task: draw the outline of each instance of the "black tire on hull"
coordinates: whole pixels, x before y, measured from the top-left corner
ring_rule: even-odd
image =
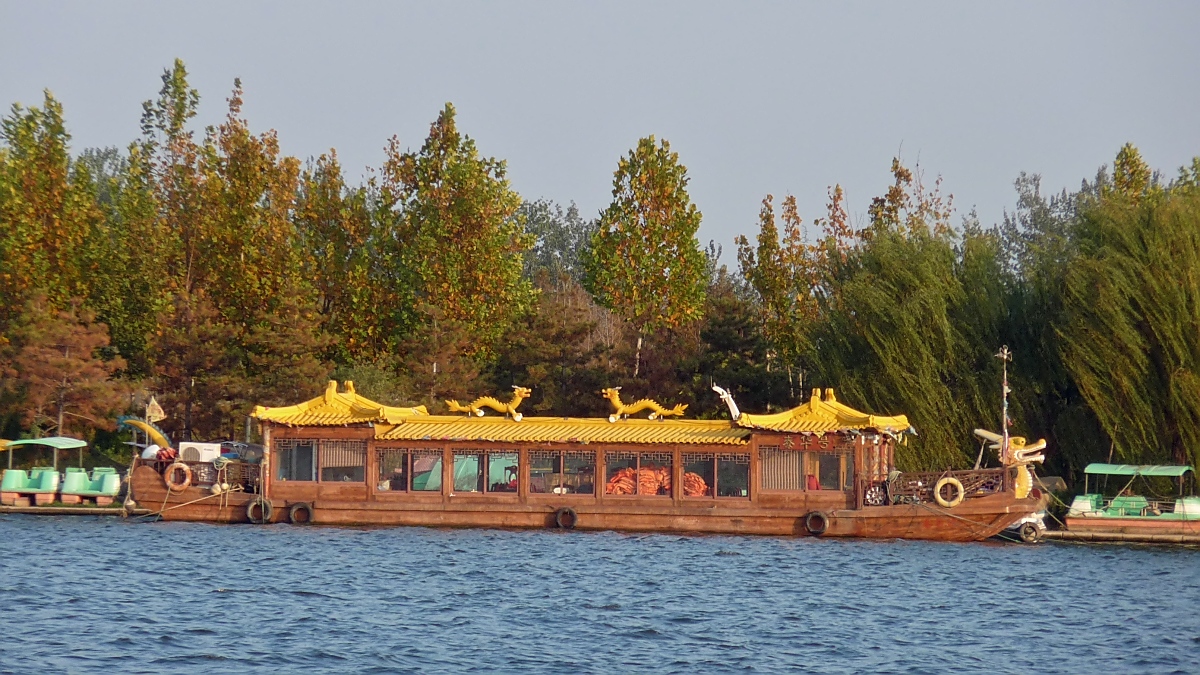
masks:
[[[820,537],[828,530],[828,517],[825,513],[818,511],[813,511],[806,515],[804,522],[805,528],[811,535]]]
[[[246,512],[247,517],[252,524],[263,524],[271,522],[273,515],[273,506],[270,501],[260,496],[247,503]],[[256,510],[259,515],[255,516]]]
[[[555,525],[559,528],[569,530],[574,529],[577,522],[577,515],[573,508],[567,507],[561,507],[555,511],[554,518]]]
[[[292,505],[289,509],[288,514],[289,522],[294,525],[308,525],[312,523],[313,519],[313,508],[309,503],[301,502]]]

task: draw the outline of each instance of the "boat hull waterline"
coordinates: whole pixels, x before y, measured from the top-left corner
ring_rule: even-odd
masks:
[[[827,516],[827,530],[820,536],[951,541],[976,541],[993,537],[1018,520],[1047,506],[1046,496],[1017,499],[1011,491],[967,500],[950,510],[931,503],[901,504],[874,507],[813,509],[806,506],[789,508],[742,506],[656,504],[624,500],[620,503],[541,497],[537,503],[515,499],[485,503],[478,498],[449,496],[440,502],[374,502],[323,500],[304,502],[312,508],[312,524],[348,526],[417,526],[459,528],[468,527],[533,529],[555,527],[555,511],[566,506],[576,513],[575,530],[594,530],[784,536],[809,535],[805,520],[816,509]],[[171,492],[153,467],[137,466],[131,478],[131,494],[139,505],[164,520],[221,523],[249,523],[247,508],[258,496],[246,493],[216,495],[197,486]],[[297,502],[272,498],[272,523],[288,523],[288,509]]]

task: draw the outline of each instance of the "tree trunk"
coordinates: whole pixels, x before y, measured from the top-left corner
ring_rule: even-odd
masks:
[[[643,337],[639,334],[637,340],[635,356],[635,367],[633,375],[635,379],[637,378],[640,370],[640,355],[643,344]]]

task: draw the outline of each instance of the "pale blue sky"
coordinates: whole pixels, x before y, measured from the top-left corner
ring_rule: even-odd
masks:
[[[827,185],[844,185],[852,213],[861,217],[871,197],[884,191],[893,154],[923,166],[928,180],[941,173],[960,213],[976,205],[984,224],[995,223],[1014,201],[1011,183],[1020,170],[1041,173],[1049,189],[1075,188],[1129,140],[1137,144],[1150,164],[1172,174],[1200,150],[1200,3],[743,3],[678,2],[216,3],[31,2],[0,0],[0,104],[38,104],[46,87],[63,101],[75,148],[126,144],[137,136],[141,102],[157,94],[160,74],[176,56],[184,59],[202,96],[200,123],[219,120],[234,77],[244,80],[246,116],[255,130],[278,129],[284,151],[304,158],[335,147],[352,177],[381,162],[384,142],[395,133],[405,146],[418,146],[445,101],[457,105],[460,124],[486,154],[507,160],[513,185],[524,197],[574,201],[591,217],[608,202],[616,160],[646,134],[668,138],[690,170],[692,196],[705,216],[699,237],[721,243],[730,262],[733,236],[754,233],[759,202],[766,193],[795,193],[807,221],[822,213]]]

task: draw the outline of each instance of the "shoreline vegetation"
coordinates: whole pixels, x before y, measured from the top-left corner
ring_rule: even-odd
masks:
[[[1074,481],[1089,461],[1200,464],[1200,157],[1171,175],[1155,172],[1130,143],[1076,191],[1044,195],[1036,173],[1016,177],[1016,206],[994,225],[954,211],[951,197],[894,158],[888,191],[872,199],[862,222],[850,218],[842,188],[830,187],[827,212],[806,222],[792,196],[767,196],[744,224],[758,233],[735,238],[736,269],[719,264],[722,244],[697,240],[702,213],[689,197],[687,169],[665,139],[643,137],[616,163],[611,204],[594,218],[546,199],[528,201],[511,189],[504,161],[483,155],[446,104],[417,150],[388,139],[383,162],[363,184],[347,184],[335,150],[306,161],[281,154],[275,131],[256,133],[242,116],[242,86],[236,80],[221,125],[192,128],[200,97],[179,60],[163,73],[159,96],[145,103],[140,136],[124,148],[72,150],[63,108],[49,91],[39,107],[12,106],[0,130],[0,438],[74,434],[92,441],[92,461],[129,461],[115,419],[142,411],[152,394],[168,415],[161,425],[175,440],[241,437],[253,405],[281,405],[312,398],[328,379],[351,380],[369,399],[444,412],[446,399],[468,400],[522,386],[533,391],[523,410],[528,415],[606,416],[602,387],[688,406],[689,415],[725,417],[711,384],[726,387],[744,411],[780,411],[807,399],[812,388],[836,387],[839,397],[868,412],[907,415],[920,434],[896,452],[905,471],[972,466],[977,452],[970,430],[999,423],[1000,344],[1016,355],[1009,372],[1013,433],[1049,440],[1046,470]]]

